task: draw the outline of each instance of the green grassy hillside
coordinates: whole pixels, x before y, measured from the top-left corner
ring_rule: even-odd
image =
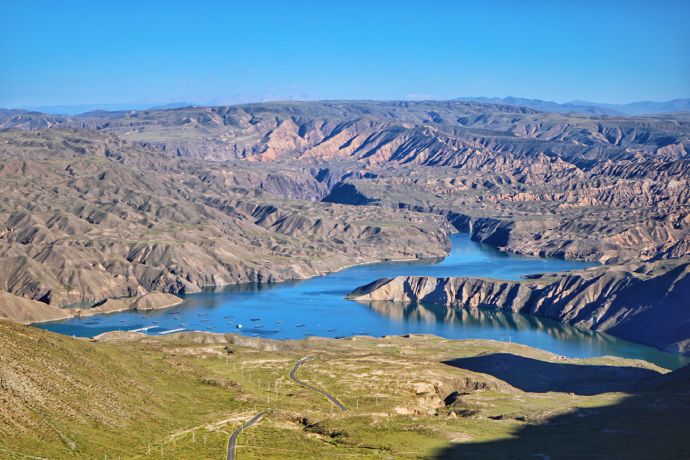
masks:
[[[485,458],[533,458],[537,454],[559,459],[567,455],[622,457],[632,448],[643,458],[681,458],[690,452],[687,429],[690,425],[690,376],[685,368],[671,374],[648,363],[614,358],[572,360],[520,345],[487,341],[450,341],[432,336],[274,341],[235,336],[191,333],[162,337],[144,337],[138,334],[109,334],[95,342],[69,338],[30,327],[0,321],[0,458],[224,458],[229,434],[258,411],[269,410],[265,418],[239,436],[237,458],[463,458],[476,455]],[[309,356],[296,377],[335,396],[347,409],[345,413],[319,394],[292,381],[289,376],[297,360]]]

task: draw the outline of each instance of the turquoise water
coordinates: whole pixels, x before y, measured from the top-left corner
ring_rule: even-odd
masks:
[[[144,313],[128,312],[39,324],[42,328],[69,335],[89,337],[111,330],[132,330],[152,326],[147,332],[153,335],[180,328],[213,332],[230,332],[276,339],[298,339],[310,336],[339,337],[362,334],[375,336],[426,333],[454,339],[478,338],[516,342],[571,357],[586,357],[608,355],[644,359],[668,368],[677,368],[689,362],[688,358],[663,352],[604,334],[581,330],[553,321],[527,315],[505,313],[493,310],[467,311],[435,305],[408,305],[389,302],[363,304],[343,298],[353,289],[379,278],[403,275],[454,276],[477,276],[504,279],[517,279],[526,274],[586,268],[590,263],[508,255],[471,241],[466,234],[452,235],[452,251],[448,257],[440,261],[381,263],[354,267],[335,273],[298,282],[288,282],[265,286],[247,285],[227,287],[184,296],[184,303],[170,309]]]

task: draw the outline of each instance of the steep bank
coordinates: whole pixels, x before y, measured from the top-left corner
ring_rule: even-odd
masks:
[[[381,279],[353,291],[348,297],[358,301],[395,301],[441,303],[464,307],[491,307],[548,317],[580,327],[606,332],[626,339],[654,346],[667,351],[685,353],[690,353],[690,258],[667,262],[658,262],[633,266],[600,267],[581,271],[549,275],[541,275],[520,281],[506,281],[487,279],[467,278],[400,277],[393,279]]]
[[[662,168],[644,164],[629,178],[613,177],[611,171],[599,168],[585,172],[574,169],[558,178],[551,178],[547,183],[523,184],[525,177],[507,178],[488,169],[464,171],[460,180],[457,170],[441,167],[381,173],[376,179],[348,179],[335,185],[323,201],[360,206],[377,206],[388,209],[402,209],[445,216],[459,231],[470,233],[472,239],[516,254],[597,261],[608,264],[616,264],[684,257],[690,249],[688,201],[690,162],[679,168]],[[523,160],[515,160],[514,165],[522,169],[536,169],[535,165]],[[547,164],[539,167],[555,168]]]

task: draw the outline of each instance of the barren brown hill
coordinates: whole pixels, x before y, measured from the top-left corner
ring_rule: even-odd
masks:
[[[0,290],[0,319],[7,320],[19,323],[29,323],[41,321],[47,321],[63,319],[71,317],[70,313],[55,306],[50,305],[34,300],[23,298]]]
[[[690,250],[688,203],[690,199],[690,115],[681,113],[642,117],[600,116],[546,113],[523,107],[472,102],[336,102],[270,103],[223,107],[195,107],[155,111],[95,112],[69,118],[27,113],[0,114],[0,127],[72,126],[110,132],[132,142],[171,155],[211,160],[244,159],[254,162],[290,164],[304,173],[281,178],[281,182],[304,183],[306,191],[294,197],[353,204],[371,204],[445,214],[459,229],[471,231],[475,239],[516,252],[598,260],[611,263],[630,260],[680,257]]]
[[[304,174],[299,170],[257,168],[250,164],[222,163],[167,157],[137,149],[113,135],[84,130],[55,130],[41,131],[7,131],[0,133],[0,188],[4,198],[0,206],[0,290],[59,306],[78,302],[93,303],[112,297],[132,296],[155,290],[174,293],[198,291],[201,287],[248,282],[269,282],[309,277],[356,264],[380,260],[443,256],[449,247],[447,222],[441,217],[410,212],[385,211],[291,199],[292,179]]]

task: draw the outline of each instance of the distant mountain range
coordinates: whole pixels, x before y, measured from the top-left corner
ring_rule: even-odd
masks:
[[[569,113],[579,113],[595,115],[643,115],[659,113],[682,112],[690,112],[690,98],[676,99],[664,102],[644,101],[621,104],[609,104],[575,100],[570,102],[564,103],[516,97],[459,97],[452,100],[527,107],[546,112]],[[235,105],[228,104],[189,102],[175,102],[173,103],[117,103],[39,106],[25,107],[21,109],[59,115],[77,115],[97,111],[156,110],[174,109],[195,106],[208,106]]]
[[[663,102],[647,101],[632,102],[625,104],[610,104],[576,100],[565,103],[560,103],[535,99],[512,97],[501,98],[497,97],[460,97],[455,100],[529,107],[540,111],[566,113],[581,113],[597,115],[644,115],[648,114],[690,111],[690,98],[682,98]]]
[[[176,102],[174,103],[163,103],[159,104],[153,103],[114,103],[92,104],[64,105],[33,106],[25,107],[19,110],[33,111],[51,114],[62,115],[75,115],[97,111],[115,111],[138,110],[159,110],[172,109],[186,107],[195,105],[196,104],[185,102]]]

